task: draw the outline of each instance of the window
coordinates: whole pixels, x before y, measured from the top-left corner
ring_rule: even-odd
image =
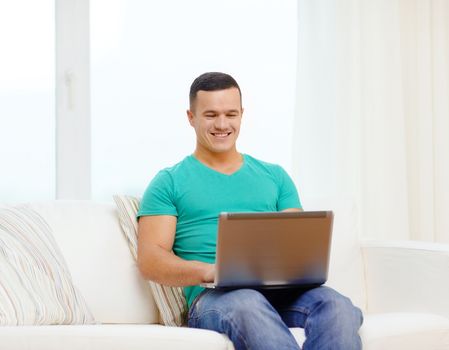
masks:
[[[54,73],[55,67],[54,48],[54,1],[15,0],[0,2],[0,41],[2,45],[0,60],[0,160],[1,164],[0,181],[0,202],[8,202],[53,199],[55,195],[55,95]]]
[[[224,71],[234,76],[241,86],[245,111],[239,143],[239,150],[265,160],[282,164],[289,171],[291,166],[292,135],[291,126],[293,121],[296,77],[296,1],[249,1],[172,0],[168,1],[91,0],[91,83],[92,139],[92,199],[110,200],[112,194],[117,192],[140,195],[152,177],[162,168],[174,164],[193,151],[195,146],[194,132],[187,123],[188,91],[191,83],[196,76],[207,71]]]
[[[175,164],[195,149],[195,131],[187,124],[188,91],[193,78],[206,71],[223,71],[232,74],[242,87],[245,112],[239,142],[239,150],[265,160],[279,163],[290,171],[292,158],[292,127],[294,115],[296,73],[296,0],[239,1],[181,0],[156,1],[132,0],[92,0],[80,3],[67,0],[41,1],[18,0],[0,3],[0,39],[3,45],[0,61],[0,203],[52,199],[80,199],[111,200],[111,195],[118,192],[140,195],[158,169]],[[90,20],[90,67],[88,57],[88,20]],[[58,55],[57,83],[55,83],[55,51]],[[68,85],[67,76],[73,77]]]

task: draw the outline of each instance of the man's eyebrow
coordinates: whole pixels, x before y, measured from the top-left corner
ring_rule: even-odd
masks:
[[[225,113],[239,113],[241,112],[237,109],[233,109],[229,110],[226,110]],[[203,111],[203,114],[212,113],[220,113],[216,110],[207,110]]]

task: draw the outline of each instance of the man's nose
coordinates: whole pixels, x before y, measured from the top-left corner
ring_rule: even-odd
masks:
[[[215,125],[214,125],[216,129],[223,130],[227,129],[228,123],[226,116],[222,115],[219,115],[215,120]]]

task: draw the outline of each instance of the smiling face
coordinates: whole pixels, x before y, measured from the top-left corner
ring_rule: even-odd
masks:
[[[236,153],[236,141],[239,134],[242,115],[243,111],[239,90],[233,87],[224,90],[206,91],[202,90],[198,91],[194,102],[191,108],[187,113],[190,124],[195,130],[197,141],[197,151],[210,154]]]

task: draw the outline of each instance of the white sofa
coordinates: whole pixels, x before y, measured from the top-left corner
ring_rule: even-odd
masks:
[[[75,284],[81,292],[99,324],[72,326],[26,326],[0,327],[0,349],[11,350],[35,349],[40,350],[80,349],[84,350],[115,349],[137,350],[162,349],[233,349],[232,344],[226,336],[210,331],[160,326],[158,313],[148,285],[140,276],[120,228],[115,206],[112,202],[76,201],[49,201],[32,203],[32,207],[46,219],[54,231],[55,238],[66,260]],[[449,246],[412,242],[368,242],[361,244],[357,239],[358,231],[354,205],[329,201],[303,201],[306,209],[331,209],[335,211],[334,233],[330,274],[328,285],[351,297],[354,303],[363,309],[365,320],[360,332],[365,350],[408,349],[449,349]],[[303,330],[298,328],[291,330],[301,345],[304,339]]]

